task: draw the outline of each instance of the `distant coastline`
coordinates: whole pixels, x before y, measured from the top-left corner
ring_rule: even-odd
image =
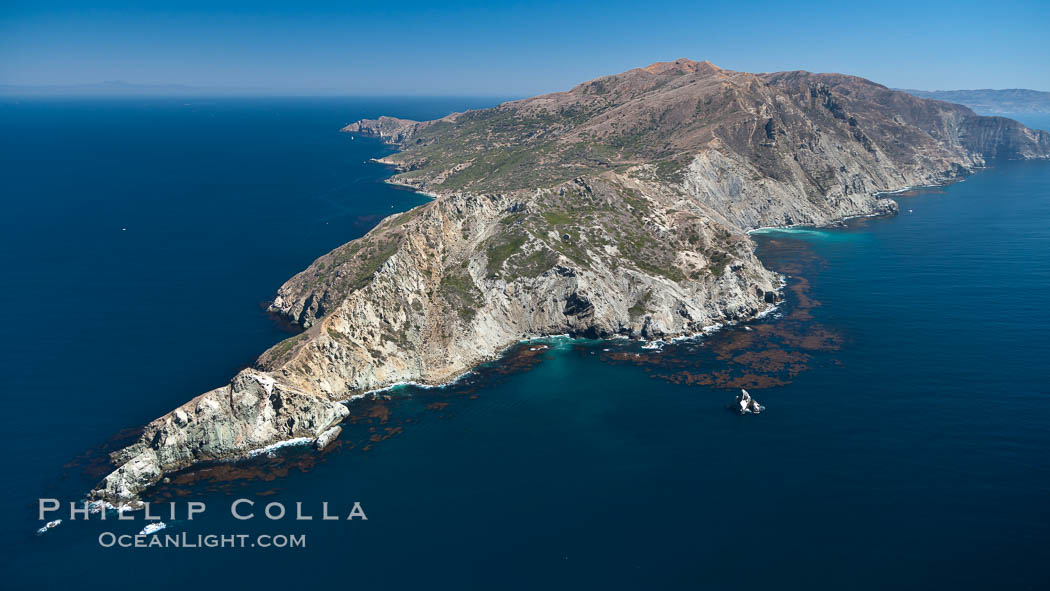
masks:
[[[1042,114],[1050,114],[1050,92],[1025,89],[1015,89],[937,90],[933,91],[909,89],[896,89],[919,97],[965,105],[981,115]]]

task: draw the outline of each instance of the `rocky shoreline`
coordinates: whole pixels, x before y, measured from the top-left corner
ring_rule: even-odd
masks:
[[[344,401],[399,384],[439,385],[448,383],[526,338],[565,334],[594,338],[674,339],[761,315],[780,300],[781,279],[757,260],[748,232],[763,226],[823,225],[851,217],[895,214],[896,202],[878,195],[903,187],[949,181],[969,174],[989,157],[1046,158],[1050,153],[1050,136],[1005,120],[986,121],[960,106],[914,98],[853,77],[792,72],[758,75],[722,70],[708,63],[677,60],[585,83],[572,90],[423,122],[385,117],[350,124],[343,131],[378,136],[401,150],[380,160],[400,171],[388,180],[431,195],[434,201],[384,219],[365,236],[325,254],[279,289],[269,309],[304,330],[273,347],[226,385],[205,393],[148,424],[138,442],[111,455],[115,468],[90,495],[117,506],[135,506],[141,492],[171,472],[201,462],[236,458],[284,441],[303,440],[323,448],[335,438],[348,411]]]

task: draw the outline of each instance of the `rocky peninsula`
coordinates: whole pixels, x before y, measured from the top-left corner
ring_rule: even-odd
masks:
[[[756,259],[747,231],[761,226],[821,225],[852,216],[894,213],[897,205],[877,194],[910,186],[951,182],[998,158],[1050,158],[1050,135],[1004,118],[978,116],[964,106],[915,97],[857,77],[801,71],[750,75],[683,58],[592,80],[573,89],[422,122],[386,117],[352,123],[343,131],[380,137],[400,148],[384,160],[399,170],[390,180],[436,196],[432,202],[385,219],[366,235],[327,253],[280,287],[269,309],[302,327],[303,332],[274,346],[227,384],[203,394],[148,424],[138,442],[111,455],[115,468],[90,495],[117,505],[136,504],[140,493],[168,473],[201,462],[236,457],[266,446],[300,438],[327,445],[348,413],[344,402],[366,392],[404,382],[444,384],[524,338],[566,333],[596,337],[660,338],[695,334],[723,323],[755,317],[778,301],[779,279]]]

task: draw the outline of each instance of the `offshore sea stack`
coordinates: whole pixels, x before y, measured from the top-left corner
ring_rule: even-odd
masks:
[[[741,394],[737,396],[734,404],[728,407],[738,414],[742,415],[751,414],[759,414],[766,409],[765,407],[752,398],[750,394],[746,389],[742,389]]]
[[[757,316],[778,301],[779,279],[756,259],[747,231],[761,226],[824,225],[845,217],[894,213],[896,203],[877,194],[910,186],[947,182],[969,174],[992,158],[1048,158],[1050,135],[1002,118],[980,117],[960,105],[922,99],[855,77],[803,72],[753,74],[723,70],[707,62],[676,60],[593,80],[572,89],[424,122],[386,117],[352,123],[343,131],[383,138],[401,150],[383,160],[400,171],[390,180],[437,196],[432,202],[383,220],[369,233],[322,256],[280,288],[269,309],[302,327],[303,332],[274,346],[227,385],[204,394],[149,424],[138,442],[112,455],[114,469],[91,494],[116,505],[136,503],[140,493],[168,473],[198,462],[236,457],[266,446],[298,439],[323,447],[339,434],[336,425],[348,414],[343,402],[363,393],[401,382],[444,384],[523,338],[557,334],[659,338],[696,334],[712,326]]]

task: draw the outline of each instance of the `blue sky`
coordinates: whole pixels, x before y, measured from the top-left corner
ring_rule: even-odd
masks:
[[[63,2],[7,0],[0,5],[0,84],[77,84],[116,79],[135,83],[254,87],[276,91],[357,94],[482,95],[516,96],[564,89],[591,78],[678,57],[709,60],[723,67],[754,72],[799,69],[857,74],[894,87],[933,89],[1024,87],[1050,91],[1050,2],[1045,0],[982,2],[911,1],[853,2],[620,2],[613,0],[583,2],[326,2],[148,2]]]

